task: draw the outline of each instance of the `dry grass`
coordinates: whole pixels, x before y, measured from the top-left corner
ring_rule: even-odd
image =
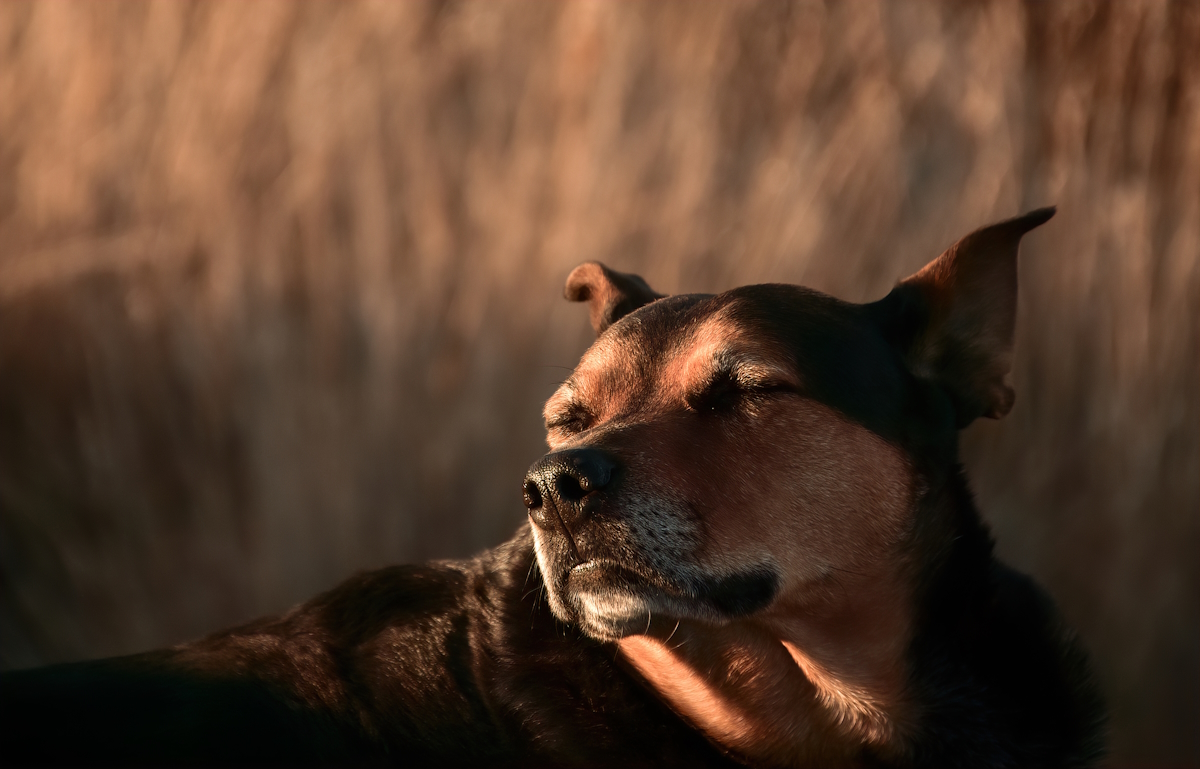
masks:
[[[517,479],[542,450],[538,407],[589,340],[585,312],[558,299],[568,268],[593,257],[645,275],[661,291],[717,290],[745,282],[798,281],[855,301],[875,298],[969,228],[1035,206],[1057,202],[1060,216],[1030,237],[1024,252],[1014,414],[967,431],[963,453],[1006,557],[1048,584],[1093,651],[1113,708],[1113,744],[1119,760],[1198,762],[1200,707],[1200,316],[1200,4],[1178,2],[960,3],[552,3],[483,1],[460,3],[5,3],[0,6],[0,641],[0,666],[146,649],[290,605],[363,566],[468,553],[504,539],[522,518]]]

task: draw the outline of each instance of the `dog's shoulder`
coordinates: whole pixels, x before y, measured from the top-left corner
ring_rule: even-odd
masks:
[[[394,567],[359,574],[281,616],[261,619],[170,649],[125,657],[61,665],[4,674],[0,696],[0,716],[5,726],[4,763],[88,763],[101,760],[130,764],[165,761],[309,764],[373,762],[397,750],[415,760],[431,755],[485,757],[506,749],[475,680],[470,623],[482,617],[470,594],[479,572],[468,562]]]
[[[726,759],[619,665],[611,649],[556,620],[546,606],[527,526],[512,540],[471,560],[392,567],[362,573],[282,615],[257,620],[178,647],[144,654],[4,674],[0,708],[6,736],[1,752],[4,765],[93,763],[98,760],[130,765],[171,762],[308,765],[321,764],[503,765],[531,761],[557,765],[639,764],[651,756],[672,763],[699,765],[726,764]]]
[[[258,680],[301,711],[323,714],[370,752],[405,755],[408,760],[421,761],[422,757],[498,759],[513,749],[480,677],[486,638],[497,615],[495,587],[482,559],[392,567],[361,573],[278,618],[262,620],[219,633],[178,650],[177,663],[193,669]]]
[[[1047,753],[1057,753],[1065,764],[1088,765],[1103,755],[1105,709],[1084,648],[1049,594],[1033,578],[993,559],[991,573],[995,594],[995,613],[991,625],[991,652],[988,669],[994,689],[1000,696],[1000,704],[1021,744],[1044,745]]]
[[[993,557],[991,537],[969,500],[971,524],[964,529],[937,585],[926,595],[926,625],[914,642],[914,674],[924,702],[935,703],[924,718],[925,724],[915,752],[920,765],[1090,765],[1103,756],[1105,709],[1084,650],[1048,593],[1033,579]]]
[[[9,672],[0,677],[0,718],[4,734],[0,762],[7,766],[52,765],[215,763],[232,760],[248,764],[313,765],[370,755],[371,747],[348,732],[329,713],[303,708],[283,689],[262,678],[200,668],[186,663],[174,649],[124,657],[56,665],[39,669]]]

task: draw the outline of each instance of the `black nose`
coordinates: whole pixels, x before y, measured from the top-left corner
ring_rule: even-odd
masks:
[[[534,523],[543,528],[554,526],[556,517],[568,530],[586,511],[584,501],[589,494],[604,489],[611,481],[616,464],[611,457],[598,449],[575,449],[549,454],[531,466],[524,480],[524,502]]]

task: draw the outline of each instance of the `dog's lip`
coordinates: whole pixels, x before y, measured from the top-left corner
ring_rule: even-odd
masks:
[[[681,592],[669,587],[661,581],[631,566],[610,558],[593,558],[569,568],[567,579],[577,588],[584,588],[591,580],[598,579],[612,587],[618,586],[623,589],[639,592],[649,589],[675,594]]]
[[[778,579],[773,569],[765,564],[747,569],[740,572],[687,585],[673,583],[610,558],[592,558],[571,568],[567,575],[573,589],[586,590],[604,588],[630,591],[643,596],[658,595],[673,599],[698,602],[717,610],[726,616],[743,616],[762,609],[772,601],[778,588]]]
[[[592,558],[571,567],[568,576],[579,579],[585,579],[596,573],[604,573],[610,577],[615,577],[620,581],[630,585],[645,583],[645,578],[634,569],[615,560],[607,558]]]
[[[605,568],[611,568],[623,571],[630,571],[617,562],[610,559],[600,558],[593,558],[573,566],[570,570],[572,573],[581,574],[598,569]]]

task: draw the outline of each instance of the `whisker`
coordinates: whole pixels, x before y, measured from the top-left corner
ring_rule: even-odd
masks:
[[[527,587],[529,579],[532,575],[533,571],[537,564],[535,559],[531,559],[530,566],[528,570],[523,584],[523,588]]]

